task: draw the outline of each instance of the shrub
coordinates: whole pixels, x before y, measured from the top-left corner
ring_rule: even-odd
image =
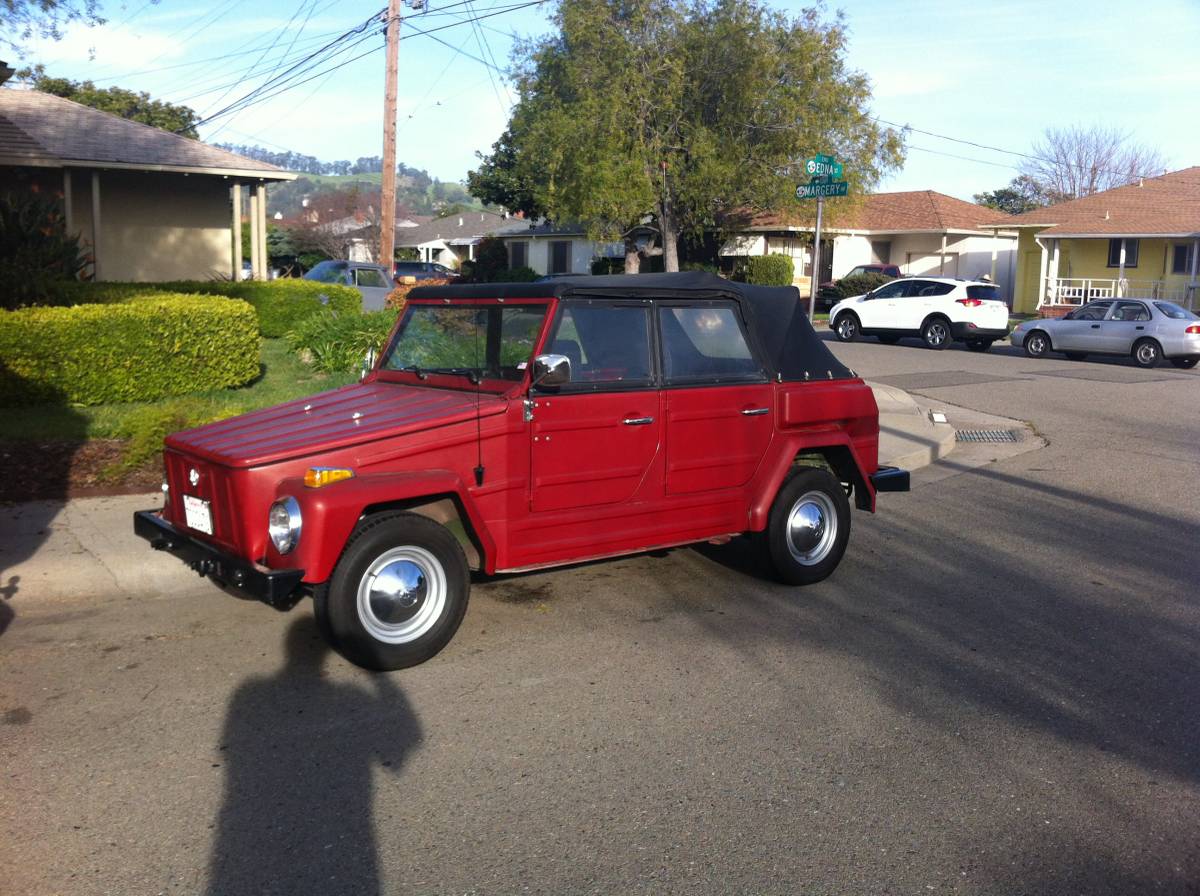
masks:
[[[475,257],[470,266],[470,270],[462,270],[464,279],[468,279],[472,282],[493,282],[501,279],[500,275],[508,270],[509,260],[508,250],[503,240],[493,237],[486,237],[476,246]]]
[[[0,313],[0,355],[6,362],[0,373],[0,401],[8,406],[59,400],[83,405],[153,399],[245,384],[259,375],[259,340],[255,310],[245,304],[214,297],[151,293],[120,304],[90,304],[67,308],[30,308]]]
[[[513,269],[508,269],[500,271],[493,277],[492,282],[532,282],[538,279],[539,275],[535,270],[527,266],[524,266]]]
[[[877,273],[865,273],[849,277],[845,277],[841,279],[834,285],[833,290],[836,295],[837,300],[862,295],[894,279],[886,275]]]
[[[32,190],[26,194],[8,193],[0,197],[0,308],[9,309],[43,302],[59,283],[74,281],[92,261],[80,247],[79,237],[67,235],[64,215],[56,201]]]
[[[210,294],[240,299],[252,305],[258,313],[260,333],[265,338],[281,337],[305,318],[327,306],[340,314],[361,312],[361,294],[353,287],[298,279],[282,279],[270,281],[238,281],[182,282],[157,285],[161,288],[176,292]]]
[[[183,398],[163,404],[157,403],[138,408],[130,413],[122,422],[117,435],[127,440],[119,460],[105,468],[103,474],[106,478],[113,479],[160,456],[163,450],[163,440],[170,434],[227,418],[235,414],[234,410],[215,408],[211,402],[193,398]]]
[[[788,256],[777,254],[762,256],[750,256],[747,260],[745,270],[745,282],[752,284],[770,286],[791,286],[794,278],[794,267],[792,259]]]
[[[285,336],[293,350],[298,352],[303,360],[322,372],[346,372],[356,370],[369,350],[381,350],[398,317],[397,311],[387,310],[355,314],[339,314],[327,308],[304,319]]]

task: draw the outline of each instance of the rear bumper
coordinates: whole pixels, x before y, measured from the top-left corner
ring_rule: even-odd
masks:
[[[972,325],[966,322],[951,322],[951,330],[953,338],[957,340],[976,339],[985,339],[995,341],[1003,339],[1009,335],[1008,327],[998,328],[985,328]]]
[[[876,492],[905,492],[910,490],[910,471],[894,467],[881,467],[869,477]]]
[[[301,583],[305,571],[296,569],[273,570],[223,552],[181,531],[161,518],[156,510],[134,512],[134,534],[148,541],[154,549],[167,551],[187,564],[201,575],[209,577],[216,583],[245,597],[261,601],[281,611],[291,609],[305,595]]]

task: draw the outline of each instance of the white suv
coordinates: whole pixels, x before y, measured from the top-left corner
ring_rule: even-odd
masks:
[[[831,327],[839,340],[850,343],[862,335],[875,335],[885,344],[894,344],[904,336],[919,336],[930,349],[943,349],[953,340],[963,341],[970,350],[982,352],[1008,334],[1008,308],[996,284],[943,277],[907,277],[890,281],[866,295],[848,298],[836,304],[830,312]]]

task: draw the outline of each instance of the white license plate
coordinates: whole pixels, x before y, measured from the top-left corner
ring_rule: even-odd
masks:
[[[210,502],[184,494],[183,499],[186,525],[190,528],[209,535],[213,534],[210,506]]]

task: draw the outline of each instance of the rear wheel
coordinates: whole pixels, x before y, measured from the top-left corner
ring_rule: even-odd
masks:
[[[833,327],[835,334],[840,341],[847,342],[852,342],[856,340],[860,334],[860,323],[856,315],[851,312],[843,312],[835,319]]]
[[[1065,352],[1065,356],[1070,360],[1075,361],[1080,361],[1084,360],[1088,357],[1088,353],[1084,352]]]
[[[1153,368],[1158,364],[1162,356],[1161,347],[1154,339],[1144,339],[1139,341],[1133,346],[1132,355],[1135,363],[1141,368]]]
[[[1034,330],[1026,336],[1023,344],[1026,355],[1032,358],[1043,358],[1050,352],[1051,346],[1049,338],[1045,332],[1040,330]]]
[[[361,667],[384,671],[405,668],[428,660],[446,645],[459,627],[469,600],[469,570],[460,544],[445,527],[424,517],[406,513],[376,515],[360,523],[348,543],[326,588],[316,591],[314,605],[320,627],[336,650]]]
[[[877,337],[880,342],[886,345],[894,345],[898,343],[900,339],[900,336],[888,335],[881,335]]]
[[[972,339],[966,341],[966,346],[968,350],[975,352],[985,352],[989,350],[994,340],[986,339]]]
[[[798,471],[783,485],[772,506],[767,535],[772,564],[779,578],[788,584],[799,585],[811,584],[825,579],[836,569],[846,549],[850,531],[850,509],[846,491],[836,477],[824,469],[809,468]]]
[[[1187,357],[1183,358],[1174,358],[1170,359],[1170,363],[1175,367],[1181,369],[1191,369],[1195,367],[1200,359],[1200,357]]]
[[[949,323],[944,318],[936,317],[927,320],[923,325],[921,331],[921,336],[927,347],[936,350],[942,350],[950,344],[952,338]]]

